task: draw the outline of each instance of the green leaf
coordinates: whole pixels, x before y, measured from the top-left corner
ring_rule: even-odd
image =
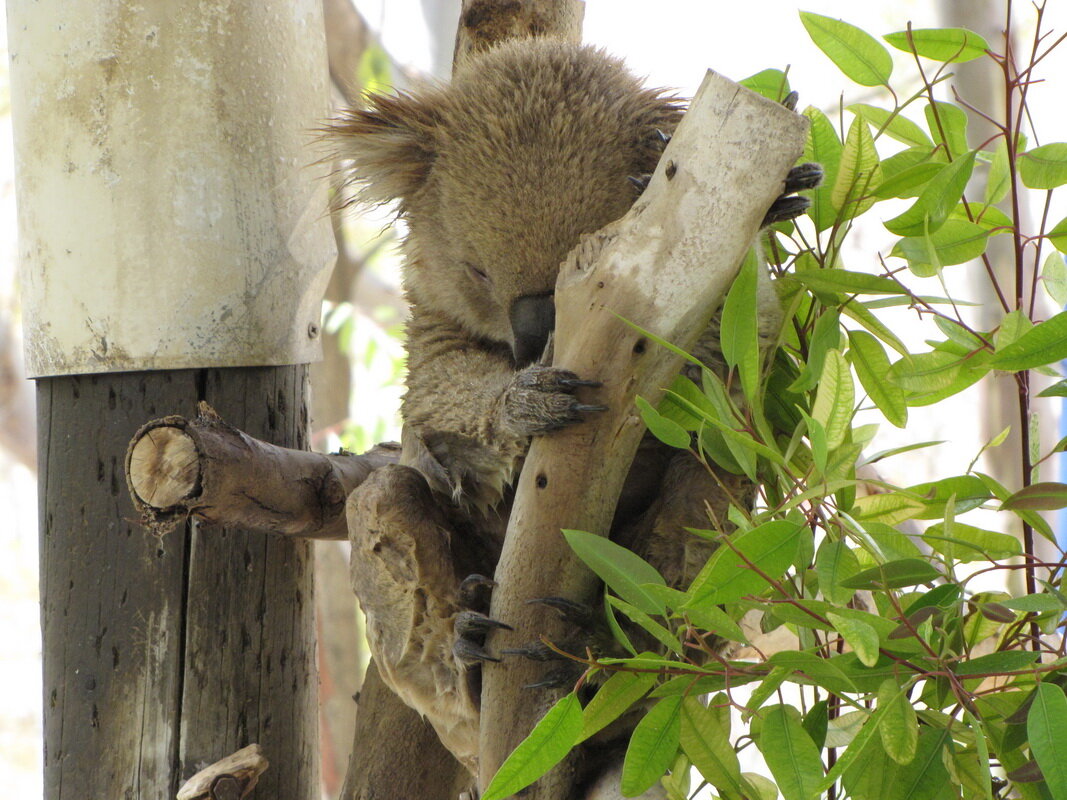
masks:
[[[917,495],[926,505],[926,510],[917,517],[921,519],[938,519],[946,515],[945,504],[950,498],[954,498],[956,513],[963,513],[980,506],[992,497],[992,493],[981,479],[973,475],[961,475],[942,479],[937,481],[915,485],[906,489],[910,494]]]
[[[985,205],[975,202],[968,201],[959,203],[950,213],[949,219],[961,219],[973,222],[991,233],[1002,233],[1011,231],[1014,227],[1012,220],[1005,213],[995,206]]]
[[[624,795],[630,797],[639,795],[651,788],[666,772],[671,765],[678,750],[681,722],[680,713],[682,698],[678,696],[663,698],[648,712],[635,728],[624,758],[621,781],[621,790]]]
[[[893,248],[891,255],[902,257],[908,260],[909,269],[919,277],[930,277],[937,274],[941,267],[965,263],[979,257],[985,252],[990,234],[985,228],[969,221],[958,219],[948,219],[941,228],[931,235],[903,238]]]
[[[704,605],[699,607],[687,607],[685,613],[690,622],[702,630],[708,631],[728,640],[740,642],[748,642],[747,638],[740,626],[725,612],[716,605]]]
[[[925,108],[925,114],[929,128],[934,139],[939,145],[943,145],[949,154],[953,157],[959,156],[968,151],[967,142],[967,115],[961,108],[949,103],[936,101]]]
[[[808,12],[800,12],[801,20],[816,46],[826,54],[845,75],[860,85],[869,86],[886,85],[892,72],[892,60],[885,48],[870,35],[858,28],[842,21]]]
[[[721,315],[720,328],[720,339],[723,356],[729,366],[738,370],[746,397],[751,400],[756,397],[759,378],[759,344],[757,298],[758,284],[757,271],[759,267],[754,251],[750,250],[726,297]]]
[[[880,656],[879,649],[879,637],[873,627],[857,619],[844,617],[832,612],[827,615],[836,629],[855,652],[860,660],[865,666],[872,667],[878,662]]]
[[[1062,312],[1049,319],[1036,325],[1015,341],[997,352],[989,363],[990,367],[1007,371],[1018,371],[1053,364],[1067,357],[1067,312]]]
[[[1055,510],[1067,507],[1067,484],[1052,482],[1041,482],[1030,485],[1013,494],[1002,503],[1000,510]]]
[[[960,662],[955,665],[954,671],[956,675],[961,677],[974,676],[984,676],[1021,671],[1032,667],[1039,654],[1031,651],[1012,650],[997,652]]]
[[[817,795],[819,785],[824,775],[823,765],[817,748],[803,727],[796,710],[789,706],[777,705],[765,709],[758,745],[783,797],[787,800],[809,800]]]
[[[915,29],[888,34],[882,37],[894,47],[905,52],[913,52],[936,61],[961,63],[982,57],[990,47],[984,38],[975,32],[962,28],[939,28],[935,29]]]
[[[1067,253],[1067,217],[1066,217],[1049,230],[1047,235],[1052,245],[1061,253]]]
[[[632,605],[649,614],[664,614],[664,607],[659,600],[643,588],[640,584],[652,584],[665,585],[665,581],[658,571],[633,552],[601,536],[575,530],[562,530],[563,534],[570,546],[583,562],[604,581],[607,586]]]
[[[788,388],[791,392],[806,391],[816,387],[823,372],[826,353],[831,349],[838,348],[840,344],[840,315],[836,308],[830,308],[818,316],[808,344],[806,362],[800,375]]]
[[[721,604],[735,601],[747,595],[758,594],[768,587],[765,579],[746,565],[740,554],[774,580],[779,579],[794,562],[804,526],[787,520],[775,520],[760,525],[748,531],[733,535],[718,548],[694,580],[689,590],[690,600],[681,611],[709,604]]]
[[[973,170],[976,155],[974,151],[969,151],[943,167],[927,185],[915,202],[906,212],[883,224],[889,231],[898,235],[914,237],[935,232],[945,222],[949,214],[959,201]]]
[[[838,269],[818,269],[795,272],[792,277],[815,291],[833,292],[847,294],[874,294],[897,295],[903,294],[904,290],[900,284],[889,278],[869,274]]]
[[[657,680],[655,673],[640,673],[620,671],[611,675],[598,691],[582,712],[583,725],[578,741],[583,741],[596,733],[614,721],[648,693]]]
[[[843,211],[845,219],[859,216],[871,207],[878,199],[872,195],[872,191],[881,181],[878,155],[867,123],[859,116],[853,120],[846,137],[839,167],[831,193],[831,203],[836,210]]]
[[[941,577],[941,573],[930,563],[921,559],[909,558],[892,561],[864,570],[850,578],[840,582],[843,587],[857,589],[891,589],[917,585],[930,582]]]
[[[826,435],[828,449],[832,451],[842,444],[850,428],[855,402],[855,395],[851,371],[839,350],[832,349],[827,352],[824,367],[812,411],[812,417],[823,425]]]
[[[950,536],[946,536],[944,523],[933,524],[924,532],[923,537],[933,550],[957,561],[965,563],[991,559],[1005,559],[1021,554],[1021,546],[1018,540],[1013,536],[983,529],[957,522],[952,523]]]
[[[695,697],[687,697],[682,700],[680,738],[682,749],[706,781],[721,792],[729,792],[741,797],[744,793],[738,757],[730,742],[726,731],[713,711],[705,706]]]
[[[1038,147],[1021,154],[1018,159],[1019,174],[1024,185],[1033,189],[1053,189],[1067,183],[1067,143],[1054,143]]]
[[[875,196],[881,199],[917,197],[920,192],[941,170],[943,165],[937,162],[928,161],[897,173],[891,177],[883,180],[874,190]]]
[[[909,406],[929,405],[967,388],[986,374],[988,361],[975,356],[963,357],[941,350],[913,355],[909,358],[899,360],[893,364],[887,378],[904,389]]]
[[[844,753],[840,755],[816,789],[819,794],[823,793],[839,779],[844,772],[866,752],[883,721],[887,710],[885,706],[879,704],[866,720],[848,746]],[[904,691],[903,686],[900,691]]]
[[[1033,324],[1023,311],[1017,310],[1005,315],[995,336],[995,347],[998,352],[1019,339],[1028,331],[1033,328]]]
[[[781,103],[790,92],[790,86],[786,73],[778,69],[765,69],[760,72],[739,81],[741,85],[773,101]]]
[[[785,650],[774,653],[767,661],[777,669],[785,669],[792,673],[802,673],[807,679],[794,682],[803,683],[811,683],[834,693],[844,693],[855,692],[857,688],[853,681],[837,665],[826,659],[810,652]]]
[[[1044,613],[1059,612],[1065,609],[1065,604],[1056,597],[1050,594],[1032,594],[1006,600],[1001,603],[1009,608],[1029,613]]]
[[[1041,272],[1041,280],[1046,290],[1059,307],[1067,306],[1067,264],[1062,254],[1055,252],[1051,252],[1046,256]]]
[[[914,708],[905,693],[901,692],[897,681],[891,678],[883,682],[878,691],[878,705],[887,707],[880,729],[883,746],[887,754],[900,765],[908,765],[915,757],[918,741],[918,722]]]
[[[1007,142],[1007,137],[998,137],[991,160],[985,189],[983,197],[984,202],[991,205],[1001,202],[1006,196],[1011,186],[1011,180]]]
[[[682,656],[684,652],[681,644],[675,636],[663,626],[656,622],[652,617],[636,607],[609,594],[607,596],[607,601],[611,607],[620,611],[633,622],[655,638],[668,649]]]
[[[906,768],[898,766],[888,785],[884,800],[934,800],[939,797],[944,797],[944,791],[949,782],[949,776],[943,762],[943,753],[949,737],[949,729],[932,730],[926,727],[919,737],[916,755]]]
[[[911,147],[919,147],[932,148],[933,143],[920,126],[903,116],[869,104],[857,103],[846,107],[847,110],[870,123],[876,130],[876,136],[883,132],[892,138]]]
[[[669,446],[681,449],[688,449],[691,444],[691,438],[689,432],[680,424],[664,416],[645,399],[639,396],[635,398],[635,403],[648,430],[659,440]]]
[[[564,758],[577,741],[582,729],[582,708],[576,695],[572,693],[560,699],[545,715],[529,734],[504,761],[482,796],[482,800],[500,800],[514,794],[534,782]]]
[[[926,507],[923,503],[911,497],[895,492],[890,493],[867,495],[856,499],[855,506],[855,512],[858,519],[863,522],[879,522],[889,525],[894,525],[904,520],[914,518],[924,511]]]
[[[850,349],[848,355],[864,390],[890,423],[900,428],[905,428],[907,421],[907,408],[903,391],[897,385],[885,380],[891,366],[882,346],[874,336],[864,331],[850,331],[848,333]]]
[[[906,358],[910,358],[910,353],[904,344],[883,322],[870,311],[866,304],[855,302],[849,302],[841,309],[844,314],[857,322],[881,341],[890,346],[898,353]],[[872,300],[872,304],[878,302]]]
[[[816,558],[816,571],[820,593],[831,603],[838,605],[846,605],[852,598],[856,590],[840,587],[839,582],[859,573],[859,561],[845,541],[826,539],[819,548]]]
[[[819,231],[828,229],[835,223],[836,214],[830,201],[830,197],[840,163],[843,145],[836,132],[833,125],[823,113],[813,107],[807,107],[803,114],[811,121],[803,155],[804,161],[822,164],[824,172],[823,184],[808,193],[813,202],[808,213]]]

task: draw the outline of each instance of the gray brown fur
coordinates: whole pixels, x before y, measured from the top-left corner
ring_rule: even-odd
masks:
[[[407,434],[405,463],[424,463],[430,454],[442,467],[424,469],[435,488],[482,507],[496,506],[528,446],[528,437],[576,420],[570,390],[552,390],[550,377],[518,372],[512,357],[511,304],[520,296],[552,291],[561,262],[583,234],[592,233],[626,212],[638,194],[627,177],[653,171],[663,147],[656,130],[672,132],[682,114],[678,101],[644,87],[619,62],[596,50],[543,39],[512,41],[465,65],[450,85],[401,96],[372,98],[370,109],[352,111],[334,127],[343,155],[352,159],[351,179],[359,184],[361,201],[397,200],[408,227],[404,283],[412,314],[407,330],[408,390],[401,409]],[[549,391],[528,391],[536,383]]]

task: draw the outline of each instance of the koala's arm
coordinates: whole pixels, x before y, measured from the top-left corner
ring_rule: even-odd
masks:
[[[505,429],[503,410],[504,397],[516,374],[507,347],[478,340],[445,316],[415,307],[408,325],[408,390],[402,403],[405,428],[402,461],[422,471],[433,489],[482,506],[495,505],[528,447],[528,439]]]

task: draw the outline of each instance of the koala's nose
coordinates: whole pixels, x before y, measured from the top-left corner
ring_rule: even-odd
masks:
[[[510,317],[514,340],[513,351],[515,360],[519,366],[525,366],[532,363],[542,355],[554,326],[554,298],[552,293],[521,296],[511,304]]]

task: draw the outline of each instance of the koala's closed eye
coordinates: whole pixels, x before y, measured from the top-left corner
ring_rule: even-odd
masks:
[[[468,262],[462,262],[471,278],[478,283],[487,284],[491,284],[491,279],[485,271],[474,265]]]

